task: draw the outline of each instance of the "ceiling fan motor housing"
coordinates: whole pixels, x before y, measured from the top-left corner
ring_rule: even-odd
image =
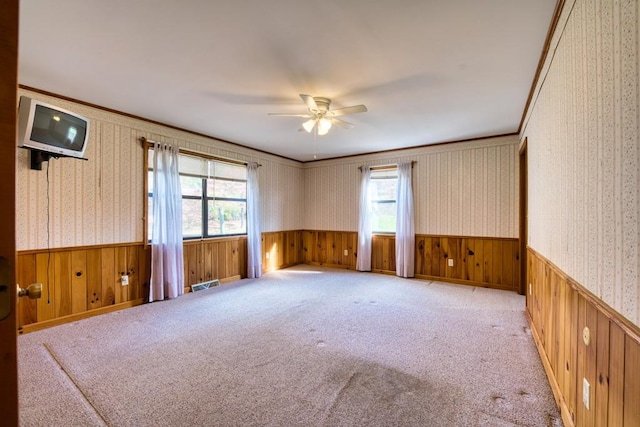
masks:
[[[318,108],[318,111],[322,113],[326,113],[329,109],[329,108],[331,101],[329,98],[323,97],[313,97],[314,101],[315,101]]]

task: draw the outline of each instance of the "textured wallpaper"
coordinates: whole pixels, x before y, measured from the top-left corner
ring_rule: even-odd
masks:
[[[613,308],[640,327],[640,263],[639,246],[640,184],[639,104],[640,46],[638,0],[579,0],[567,1],[551,46],[551,54],[547,60],[522,134],[528,141],[529,169],[529,245],[546,257]]]
[[[411,160],[415,161],[413,172],[413,180],[416,221],[416,234],[435,234],[518,238],[518,171],[519,165],[517,136],[508,136],[364,156],[305,164],[304,187],[305,198],[304,215],[304,228],[311,229],[349,231],[357,231],[360,176],[359,165],[382,165]]]
[[[303,171],[299,163],[158,125],[21,89],[18,95],[26,95],[82,114],[91,120],[90,138],[85,156],[88,161],[67,158],[55,159],[43,163],[42,171],[30,170],[28,150],[19,149],[17,160],[17,210],[16,214],[17,250],[138,242],[143,240],[143,181],[145,172],[143,168],[143,148],[139,141],[142,136],[155,141],[174,141],[186,149],[244,161],[255,161],[263,165],[259,171],[263,217],[263,231],[302,229]]]

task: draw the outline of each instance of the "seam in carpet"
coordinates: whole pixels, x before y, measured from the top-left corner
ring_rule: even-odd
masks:
[[[83,391],[77,382],[65,368],[62,364],[53,350],[46,342],[41,344],[45,348],[52,358],[64,373],[87,403],[94,411],[96,415],[100,418],[105,425],[109,425],[108,424],[103,416],[94,405],[89,398]]]

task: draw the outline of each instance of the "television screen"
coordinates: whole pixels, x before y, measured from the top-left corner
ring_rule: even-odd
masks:
[[[57,110],[41,105],[36,105],[30,139],[45,144],[76,151],[82,151],[86,133],[86,121],[61,111]]]
[[[64,156],[82,158],[85,150],[89,131],[89,121],[83,116],[25,96],[21,96],[19,108],[18,146],[49,153],[55,157]]]

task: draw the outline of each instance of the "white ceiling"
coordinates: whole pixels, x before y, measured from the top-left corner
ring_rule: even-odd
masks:
[[[187,1],[155,0],[22,0],[20,14],[19,83],[301,161],[328,158],[517,132],[557,0],[191,0]],[[314,135],[298,131],[303,118],[267,116],[269,112],[306,113],[300,93],[332,98],[332,109],[364,103],[369,112],[343,117],[356,126],[352,129],[335,128],[314,142]]]

